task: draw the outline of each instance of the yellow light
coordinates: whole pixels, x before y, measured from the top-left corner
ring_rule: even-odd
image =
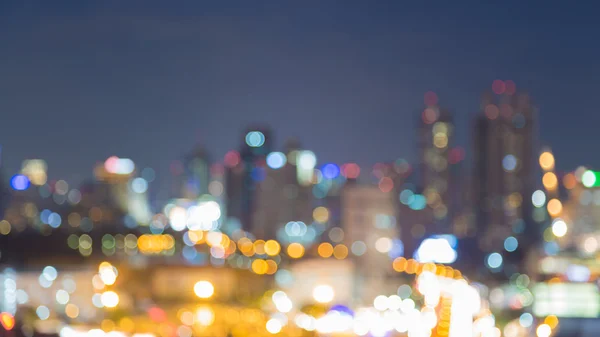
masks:
[[[546,171],[550,171],[550,170],[554,169],[555,161],[553,154],[549,152],[544,152],[540,155],[539,159],[539,163],[542,169]]]
[[[204,280],[200,281],[198,281],[194,286],[194,292],[199,298],[206,299],[212,297],[214,293],[214,287],[212,283],[208,281]]]
[[[79,315],[79,307],[73,304],[70,303],[66,305],[65,309],[65,313],[69,318],[74,319],[78,317]]]
[[[333,254],[336,259],[343,259],[347,257],[348,253],[348,249],[345,245],[341,244],[339,244],[334,247]]]
[[[559,322],[559,320],[557,317],[557,316],[552,315],[545,317],[544,323],[546,324],[552,329],[556,328]]]
[[[266,261],[262,259],[255,259],[252,263],[252,271],[259,275],[262,275],[266,273],[268,269],[268,265]]]
[[[117,278],[118,272],[117,274],[117,269],[109,263],[107,262],[102,262],[99,266],[99,274],[100,278],[105,285],[113,285],[115,282]]]
[[[300,258],[304,255],[305,249],[300,243],[291,243],[287,248],[287,252],[288,256],[295,259]]]
[[[545,173],[542,180],[544,187],[548,190],[552,190],[556,189],[558,182],[558,180],[556,176],[553,172],[548,172],[546,173]]]
[[[279,254],[281,248],[280,245],[277,241],[273,240],[269,240],[265,242],[264,246],[264,250],[267,255],[272,256]]]
[[[324,242],[325,243],[321,243],[318,247],[318,253],[320,257],[326,258],[330,257],[333,253],[333,247],[330,243]]]
[[[108,332],[113,331],[115,328],[115,324],[112,320],[108,319],[101,320],[100,327],[103,331]]]
[[[322,223],[324,223],[328,221],[329,219],[329,212],[327,208],[321,206],[314,209],[313,213],[313,217],[315,221]]]
[[[538,337],[548,337],[551,335],[552,331],[551,327],[547,324],[540,324],[536,330],[536,333]]]
[[[254,243],[254,249],[256,253],[260,255],[265,254],[265,249],[264,244],[265,246],[265,241],[263,240],[256,240]]]
[[[134,331],[135,329],[135,324],[132,319],[131,319],[127,317],[123,317],[119,322],[119,325],[120,329],[126,332],[130,333]]]
[[[119,298],[118,294],[112,291],[107,291],[103,293],[102,294],[100,298],[103,305],[108,308],[113,308],[117,306],[119,302]]]
[[[559,216],[562,211],[562,203],[557,199],[552,199],[548,202],[547,207],[547,209],[550,215],[553,216]]]
[[[214,321],[215,315],[214,317],[214,313],[211,308],[207,307],[201,307],[197,309],[196,314],[196,320],[200,325],[207,326],[211,325]]]

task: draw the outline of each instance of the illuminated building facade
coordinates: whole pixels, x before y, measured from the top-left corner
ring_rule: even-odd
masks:
[[[255,203],[252,214],[252,221],[254,228],[254,233],[258,238],[271,239],[279,238],[286,241],[285,225],[290,222],[301,222],[308,225],[312,218],[312,186],[308,184],[301,184],[298,178],[297,157],[301,152],[299,144],[295,141],[288,141],[285,152],[272,152],[267,155],[264,168],[264,179],[258,182],[255,194]]]
[[[390,261],[404,254],[403,244],[400,240],[396,222],[397,210],[397,203],[395,199],[395,194],[382,192],[378,186],[366,185],[351,185],[344,188],[341,195],[342,223],[340,236],[342,241],[355,259],[356,271],[356,282],[355,297],[361,299],[367,303],[390,284],[389,280],[394,275],[390,265]]]
[[[504,249],[507,240],[516,241],[519,247],[527,247],[526,239],[536,239],[539,235],[531,219],[533,209],[531,199],[534,181],[534,164],[536,157],[534,153],[535,111],[527,95],[515,93],[514,83],[510,81],[497,81],[492,85],[496,95],[491,93],[484,95],[481,106],[482,114],[476,118],[473,142],[474,150],[474,165],[472,177],[473,192],[472,197],[475,214],[476,232],[479,249],[488,254],[486,262],[488,268],[496,272],[503,270],[508,276],[515,268],[505,268],[508,264],[503,262],[520,260],[525,249],[508,250]]]

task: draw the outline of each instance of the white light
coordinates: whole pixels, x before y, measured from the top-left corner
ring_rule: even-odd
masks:
[[[131,185],[131,189],[136,193],[141,194],[146,192],[148,188],[148,183],[144,178],[138,177],[134,179],[133,178]]]
[[[567,225],[562,219],[557,219],[553,222],[552,227],[552,231],[555,236],[560,238],[565,236],[568,230]]]
[[[551,335],[552,331],[551,327],[547,324],[540,324],[536,330],[536,333],[538,337],[548,337]]]
[[[316,158],[315,154],[311,151],[306,150],[299,152],[299,153],[297,161],[297,165],[302,168],[308,170],[313,170],[316,164]]]
[[[455,262],[457,258],[457,253],[451,246],[447,239],[440,238],[436,239],[432,238],[428,238],[423,241],[417,250],[415,254],[415,258],[418,262],[423,263],[431,262],[435,263],[439,263],[448,264]]]
[[[592,187],[596,182],[596,176],[594,172],[590,170],[587,171],[582,174],[581,179],[581,180],[584,186],[587,187]]]
[[[45,306],[39,306],[38,308],[37,306],[36,312],[37,316],[42,320],[45,320],[49,318],[50,314],[50,310]]]
[[[376,297],[373,302],[374,307],[378,310],[383,311],[387,310],[389,306],[388,303],[388,297],[387,297],[383,295],[380,295]]]
[[[70,297],[67,291],[61,289],[57,291],[55,296],[56,300],[59,304],[64,304],[68,303]]]
[[[52,266],[47,266],[43,269],[42,273],[45,278],[50,281],[54,281],[57,277],[57,269]]]
[[[266,324],[266,329],[269,333],[274,334],[275,334],[279,333],[282,329],[282,325],[280,321],[272,318],[273,319],[269,319]]]
[[[111,291],[107,291],[101,294],[101,301],[104,306],[109,308],[113,308],[117,306],[119,302],[119,297],[115,292]]]
[[[196,312],[196,320],[200,325],[207,326],[211,325],[214,321],[214,313],[210,308],[206,307],[201,307],[203,308],[198,308]]]
[[[396,295],[393,295],[388,297],[388,308],[391,310],[399,310],[401,307],[402,303],[402,299],[400,296]]]
[[[316,286],[313,290],[313,297],[317,302],[322,303],[327,303],[332,301],[334,297],[334,291],[332,287],[328,285],[318,285],[320,286]]]
[[[174,206],[170,211],[168,216],[169,218],[170,224],[172,229],[176,231],[181,231],[185,229],[186,227],[186,222],[187,218],[186,211],[184,208],[178,206]]]
[[[194,286],[194,291],[196,295],[200,298],[205,298],[203,299],[210,298],[214,293],[214,287],[211,282],[207,281],[198,281]]]
[[[376,240],[375,245],[376,250],[380,252],[381,253],[387,253],[391,250],[393,245],[393,241],[389,238],[385,237],[381,237]]]
[[[218,221],[221,216],[221,211],[220,206],[217,202],[213,201],[210,201],[201,203],[197,206],[191,207],[188,209],[187,222],[187,228],[194,230],[211,230],[216,229],[215,222]]]
[[[536,190],[532,195],[532,203],[534,206],[539,208],[544,206],[544,205],[546,201],[546,196],[544,192],[540,190]]]

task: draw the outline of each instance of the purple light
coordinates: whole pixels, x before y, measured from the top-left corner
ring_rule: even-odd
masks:
[[[21,174],[17,174],[12,177],[10,183],[12,188],[17,191],[22,191],[28,189],[30,185],[30,181],[29,180],[26,176]]]

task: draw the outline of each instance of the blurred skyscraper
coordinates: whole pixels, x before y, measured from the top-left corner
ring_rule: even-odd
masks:
[[[249,231],[253,230],[252,215],[255,198],[255,192],[257,183],[265,178],[266,171],[265,168],[266,157],[271,151],[272,137],[270,129],[263,127],[256,128],[248,128],[243,134],[241,150],[239,152],[233,151],[228,152],[225,157],[226,173],[226,188],[228,216],[235,218],[240,221],[243,229]]]
[[[453,178],[449,162],[451,151],[451,146],[454,134],[454,126],[452,118],[448,111],[439,107],[436,94],[429,92],[425,96],[425,106],[419,123],[418,134],[418,147],[420,152],[419,167],[420,184],[423,194],[427,200],[427,204],[431,207],[435,220],[434,231],[447,234],[452,233],[453,205],[454,207],[456,187],[453,183]]]
[[[190,199],[195,199],[201,196],[209,193],[210,171],[210,159],[205,148],[199,145],[184,158],[184,173],[185,177],[183,182],[182,191],[182,197]]]
[[[515,237],[521,248],[527,247],[527,240],[531,240],[539,236],[531,219],[532,211],[531,197],[534,183],[534,135],[535,111],[527,94],[515,94],[514,82],[495,81],[493,87],[495,94],[489,93],[483,96],[481,107],[482,113],[476,118],[473,142],[474,154],[473,189],[473,200],[478,243],[481,250],[486,253],[496,252],[502,255],[505,261],[518,261],[524,250],[507,251],[505,242],[510,237]]]

